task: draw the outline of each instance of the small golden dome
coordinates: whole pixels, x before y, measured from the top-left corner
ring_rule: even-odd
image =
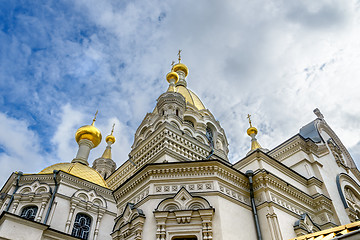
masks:
[[[173,71],[175,72],[179,71],[183,71],[185,73],[185,77],[187,76],[189,71],[186,65],[185,65],[181,63],[178,63],[173,66]]]
[[[166,75],[167,82],[168,80],[169,84],[171,79],[175,79],[175,84],[177,83],[179,79],[179,75],[174,71],[170,72]]]
[[[247,133],[250,137],[252,134],[256,134],[255,135],[259,132],[258,131],[255,127],[251,127],[247,129]]]
[[[94,147],[98,146],[100,144],[102,137],[101,133],[97,128],[92,125],[86,125],[79,128],[76,133],[75,136],[76,141],[78,142],[83,139],[87,139],[91,141],[94,145]]]
[[[75,176],[104,187],[108,188],[108,187],[105,181],[101,175],[94,169],[90,167],[80,163],[76,162],[77,163],[58,163],[50,166],[42,170],[39,174],[49,174],[53,173],[54,170],[60,170],[68,173]]]
[[[107,141],[105,142],[110,142],[115,143],[115,139],[116,140],[114,136],[112,135],[108,135],[105,140]]]

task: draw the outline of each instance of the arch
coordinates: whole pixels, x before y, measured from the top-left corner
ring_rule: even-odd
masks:
[[[141,130],[139,134],[139,135],[143,135],[145,133],[148,128],[148,126],[144,126]]]
[[[51,191],[51,189],[49,185],[44,183],[41,183],[37,180],[36,180],[30,184],[28,184],[21,186],[18,190],[19,193],[22,194],[26,194],[33,193],[37,194],[50,193]]]
[[[127,203],[122,213],[116,221],[112,231],[115,233],[121,233],[124,229],[121,228],[126,225],[132,225],[132,223],[137,222],[136,227],[134,227],[142,231],[142,227],[145,220],[145,216],[142,210],[138,208],[136,208],[134,204],[130,203]],[[130,232],[132,231],[136,231],[136,229],[131,229],[130,228]],[[129,230],[129,228],[125,228],[128,230]]]
[[[202,143],[205,144],[205,140],[200,136],[199,135],[195,137],[196,139],[197,140]]]
[[[198,202],[194,202],[190,204],[189,205],[187,208],[187,209],[196,210],[201,209],[205,209],[204,205],[202,203]]]
[[[74,223],[72,233],[71,235],[82,239],[88,239],[91,228],[91,225],[92,219],[90,215],[83,213],[77,213]]]
[[[149,137],[153,132],[150,128],[149,130],[144,136],[145,139]]]
[[[188,116],[184,116],[184,122],[188,122],[192,127],[196,128],[197,124],[197,122],[195,118],[191,116],[187,115]]]
[[[23,194],[27,194],[33,191],[32,190],[30,187],[23,187],[23,188],[19,190],[19,193]]]
[[[20,217],[33,221],[34,221],[38,210],[38,207],[35,205],[30,205],[23,207],[23,208],[21,212]]]
[[[319,121],[317,125],[318,131],[320,134],[322,130],[331,138],[332,138],[339,147],[345,157],[346,161],[346,165],[350,167],[351,168],[356,168],[356,166],[350,154],[339,138],[336,134],[325,122],[321,121]],[[321,134],[320,135],[322,138]],[[325,142],[324,139],[323,141]]]
[[[144,139],[142,137],[138,139],[135,145],[135,147],[139,146],[143,141]]]
[[[179,124],[174,121],[170,121],[170,124],[175,127],[175,128],[180,129],[180,128]]]
[[[158,205],[156,209],[156,211],[167,211],[168,206],[172,206],[171,207],[175,206],[178,208],[175,210],[186,210],[191,209],[190,206],[195,207],[203,207],[200,209],[211,209],[212,207],[208,201],[204,198],[199,196],[193,197],[183,186],[175,195],[174,197],[167,198],[161,201]]]
[[[156,124],[154,128],[155,130],[159,128],[163,122],[161,121],[160,121],[157,123]]]
[[[48,190],[44,187],[38,187],[40,188],[36,189],[35,194],[40,194],[45,192]]]
[[[86,202],[88,201],[88,197],[87,194],[83,193],[80,193],[77,195],[78,199],[79,197],[81,201],[82,200]]]
[[[339,194],[342,201],[345,209],[349,208],[348,204],[346,200],[345,191],[345,187],[349,188],[356,192],[360,199],[360,187],[356,181],[351,177],[348,175],[344,173],[340,173],[342,174],[338,174],[336,178],[336,182]]]
[[[158,205],[153,213],[157,224],[157,228],[164,229],[156,236],[158,237],[181,240],[209,239],[212,239],[212,219],[215,210],[204,197],[197,196],[193,196],[183,187],[173,196],[162,200]],[[195,220],[201,223],[198,227],[193,226],[187,227],[189,223],[194,223]],[[207,226],[207,231],[203,232],[203,226]],[[170,233],[165,229],[171,229]],[[172,220],[176,219],[176,221]],[[188,231],[185,230],[192,230]]]
[[[93,202],[94,204],[99,206],[102,207],[103,205],[102,201],[99,199],[95,199]]]
[[[193,135],[190,129],[186,128],[185,127],[183,131],[186,133],[186,134],[191,136],[192,138],[193,136]]]
[[[77,193],[76,191],[72,197],[73,198],[82,200],[84,202],[90,202],[97,206],[106,208],[107,207],[107,203],[105,199],[101,196],[97,194],[94,190],[87,191],[83,190],[78,190]]]
[[[173,203],[170,203],[165,206],[164,207],[164,211],[173,211],[180,210],[180,208],[177,204]]]

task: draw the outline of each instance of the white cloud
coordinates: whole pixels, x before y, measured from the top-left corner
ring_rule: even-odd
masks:
[[[29,124],[25,121],[12,118],[3,113],[0,113],[0,123],[1,121],[0,130],[0,149],[2,150],[0,153],[0,163],[1,167],[0,172],[0,182],[3,184],[13,171],[22,171],[25,173],[30,173],[39,172],[45,166],[47,154],[42,151],[37,133],[29,129]]]
[[[76,156],[77,148],[77,144],[75,140],[75,133],[78,128],[84,125],[90,124],[92,119],[85,121],[85,117],[83,112],[81,112],[81,109],[75,109],[68,103],[62,107],[61,117],[60,122],[54,132],[54,135],[50,142],[55,146],[56,152],[52,160],[52,164],[59,162],[69,162]]]
[[[312,109],[319,107],[327,121],[348,148],[355,153],[359,152],[360,130],[360,99],[358,95],[360,72],[358,65],[360,57],[360,21],[359,4],[355,1],[267,1],[163,1],[151,2],[137,1],[116,3],[111,1],[78,1],[66,12],[53,8],[59,18],[44,21],[36,13],[26,26],[30,29],[34,24],[41,37],[36,46],[46,43],[46,50],[33,53],[33,45],[23,39],[37,36],[28,31],[19,37],[6,35],[7,42],[2,46],[9,46],[8,52],[1,57],[4,68],[0,71],[10,82],[2,85],[12,93],[1,101],[5,108],[6,102],[17,102],[20,96],[28,96],[22,105],[50,129],[54,129],[54,133],[47,136],[41,134],[39,142],[50,141],[55,148],[50,161],[71,161],[78,148],[73,138],[76,128],[91,122],[93,112],[99,109],[99,116],[96,125],[103,133],[103,140],[110,130],[112,123],[116,122],[115,136],[118,140],[113,146],[113,157],[118,165],[127,158],[135,131],[145,114],[152,111],[158,96],[168,88],[164,77],[170,69],[170,62],[176,59],[177,49],[183,49],[183,62],[189,67],[188,86],[195,91],[224,127],[230,144],[230,159],[234,162],[245,156],[250,146],[250,139],[246,134],[248,113],[253,114],[253,123],[259,130],[258,138],[263,147],[272,148],[298,132],[301,127],[314,119]],[[89,162],[101,156],[105,146],[104,140],[97,148],[91,151]],[[20,78],[15,74],[23,71],[27,63],[33,75]],[[60,103],[65,103],[60,114],[56,113]],[[35,152],[43,152],[42,147],[39,143]]]

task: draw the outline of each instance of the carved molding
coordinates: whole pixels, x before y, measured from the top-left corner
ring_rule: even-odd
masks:
[[[117,218],[114,226],[113,231],[111,234],[113,240],[125,240],[129,239],[140,240],[142,239],[143,226],[145,222],[145,215],[141,209],[135,207],[135,205],[131,203],[128,203],[125,208],[122,214],[122,215]]]
[[[168,234],[167,229],[170,228],[174,231],[188,231],[201,233],[202,239],[207,240],[212,239],[212,218],[215,210],[214,209],[205,198],[192,196],[185,188],[181,188],[173,198],[164,199],[159,204],[155,210],[154,215],[157,223],[156,240],[165,240]],[[176,219],[176,221],[171,221],[171,219]]]

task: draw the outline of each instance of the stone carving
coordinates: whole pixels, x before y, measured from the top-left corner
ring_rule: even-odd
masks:
[[[129,240],[127,239],[141,240],[142,238],[143,227],[145,220],[145,215],[141,209],[135,207],[133,203],[128,203],[125,208],[123,213],[122,214],[116,221],[113,229],[113,233],[111,233],[113,240]]]
[[[304,213],[303,215],[302,213],[300,219],[295,222],[294,225],[294,230],[297,236],[305,235],[311,233],[316,232],[321,230],[320,226],[313,222],[313,221],[307,213]]]
[[[212,217],[214,213],[214,209],[205,198],[192,196],[184,187],[177,192],[173,198],[163,199],[155,209],[154,214],[157,224],[156,240],[166,239],[167,233],[167,228],[171,228],[173,232],[176,231],[182,232],[187,231],[197,232],[202,235],[202,239],[209,240],[207,239],[212,239]],[[174,219],[177,221],[170,221],[170,219]]]

